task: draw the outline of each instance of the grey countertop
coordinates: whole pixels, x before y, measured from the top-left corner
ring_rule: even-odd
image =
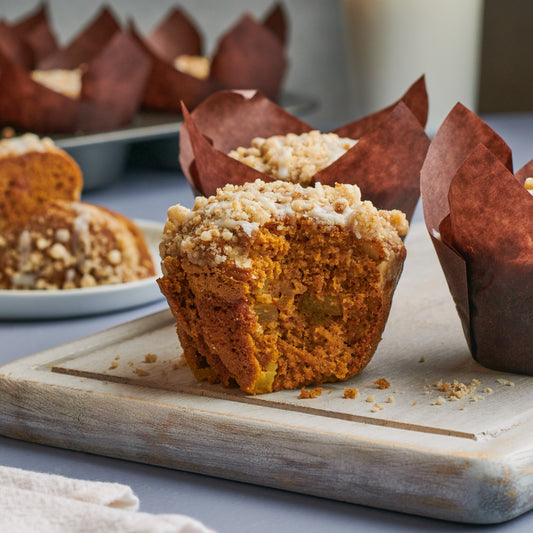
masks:
[[[354,531],[382,532],[423,531],[472,531],[481,527],[445,522],[401,514],[200,475],[66,450],[0,437],[0,464],[92,480],[120,482],[131,486],[141,500],[141,510],[154,513],[184,513],[193,516],[220,533],[253,533],[305,531],[309,533],[328,531],[332,533]],[[176,171],[170,171],[130,168],[121,178],[105,189],[90,191],[84,195],[84,200],[106,206],[132,217],[164,222],[167,208],[174,203],[192,206],[193,196],[184,177]],[[0,322],[0,365],[133,319],[164,309],[166,304],[162,301],[147,306],[105,315],[65,320]],[[486,116],[488,122],[513,148],[516,169],[532,157],[533,115]],[[500,525],[482,527],[484,529],[515,533],[533,531],[533,513],[530,512],[514,520]]]

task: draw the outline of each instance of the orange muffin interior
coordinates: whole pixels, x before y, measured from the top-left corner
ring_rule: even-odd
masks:
[[[76,162],[67,153],[60,149],[48,138],[40,138],[32,134],[26,134],[19,137],[0,140],[0,231],[9,224],[17,223],[24,220],[32,213],[40,209],[50,201],[62,200],[79,201],[83,183],[82,173]]]
[[[192,211],[178,206],[170,209],[161,250],[164,276],[158,282],[177,321],[177,330],[188,363],[197,379],[238,386],[247,393],[261,393],[347,379],[359,373],[369,362],[377,347],[388,316],[394,290],[402,269],[405,251],[400,235],[407,233],[407,223],[403,213],[378,211],[370,202],[362,202],[358,187],[350,185],[306,187],[283,181],[268,183],[259,181],[239,187],[227,186],[214,197],[198,199]]]

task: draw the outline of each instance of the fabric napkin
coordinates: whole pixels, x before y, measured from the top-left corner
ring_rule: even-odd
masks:
[[[74,479],[56,475],[33,472],[15,468],[0,466],[0,531],[8,533],[93,533],[98,532],[127,533],[214,533],[201,523],[188,516],[175,514],[153,514],[138,512],[139,500],[129,486],[116,483],[98,482]]]

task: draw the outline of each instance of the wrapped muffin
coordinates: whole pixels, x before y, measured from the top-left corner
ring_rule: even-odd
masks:
[[[530,332],[533,319],[533,198],[527,188],[531,182],[527,178],[533,176],[533,161],[527,164],[514,175],[511,150],[493,130],[471,111],[458,103],[447,117],[433,139],[421,172],[421,187],[426,224],[437,253],[462,322],[464,333],[473,357],[484,366],[497,370],[533,375],[533,362],[530,345]]]
[[[241,186],[227,185],[210,198],[198,197],[192,210],[179,206],[170,207],[160,250],[163,274],[159,284],[177,321],[177,330],[188,364],[197,379],[221,383],[226,386],[237,384],[245,393],[255,394],[350,378],[360,372],[369,362],[380,340],[388,315],[394,290],[402,269],[405,251],[401,236],[407,232],[408,224],[404,214],[398,211],[378,211],[369,201],[361,201],[359,187],[350,185],[304,187],[290,182],[258,180]]]
[[[324,184],[333,185],[339,182],[359,185],[363,198],[373,202],[380,209],[401,209],[410,220],[419,198],[419,173],[430,141],[424,130],[428,106],[424,78],[420,78],[408,90],[398,102],[384,109],[322,135],[307,124],[289,113],[256,91],[221,91],[209,97],[191,113],[183,105],[184,125],[180,134],[180,161],[182,169],[195,191],[208,196],[227,183],[238,185],[257,180],[270,181],[282,178],[280,159],[298,159],[305,165],[310,153],[316,161],[303,174],[305,185]],[[248,165],[254,155],[263,159],[262,163]],[[267,173],[268,160],[272,161],[270,167],[277,172]],[[319,151],[325,153],[319,158],[315,157]],[[258,145],[265,149],[263,155]]]
[[[155,275],[153,262],[142,232],[133,222],[121,215],[104,208],[79,201],[82,185],[81,172],[72,158],[55,146],[50,139],[40,139],[31,133],[18,138],[0,141],[0,289],[66,289],[126,282],[145,278]]]
[[[38,61],[37,65],[30,68],[12,53],[7,53],[0,45],[0,125],[13,127],[17,130],[39,133],[67,133],[92,132],[113,129],[129,123],[139,107],[150,67],[149,58],[127,33],[122,31],[110,11],[104,8],[100,13],[68,46],[56,50]],[[24,37],[15,31],[20,45],[25,45]]]
[[[219,38],[212,56],[207,56],[201,33],[192,19],[181,9],[175,8],[144,38],[132,23],[130,29],[131,34],[151,59],[151,69],[143,99],[143,107],[147,109],[180,112],[181,100],[191,109],[216,90],[227,88],[236,89],[258,89],[273,99],[278,99],[287,64],[285,49],[286,31],[286,17],[283,8],[276,4],[261,22],[245,13],[234,25]]]

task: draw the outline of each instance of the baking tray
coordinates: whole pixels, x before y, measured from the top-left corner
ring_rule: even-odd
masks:
[[[119,178],[130,158],[138,166],[144,166],[148,164],[153,168],[179,170],[178,156],[179,152],[179,133],[183,117],[178,113],[170,113],[142,111],[137,114],[129,125],[118,130],[82,135],[61,135],[51,136],[57,145],[69,153],[78,163],[84,175],[84,190],[102,188],[109,185]],[[294,115],[302,116],[315,110],[318,106],[317,101],[310,97],[289,92],[282,95],[280,105]]]

